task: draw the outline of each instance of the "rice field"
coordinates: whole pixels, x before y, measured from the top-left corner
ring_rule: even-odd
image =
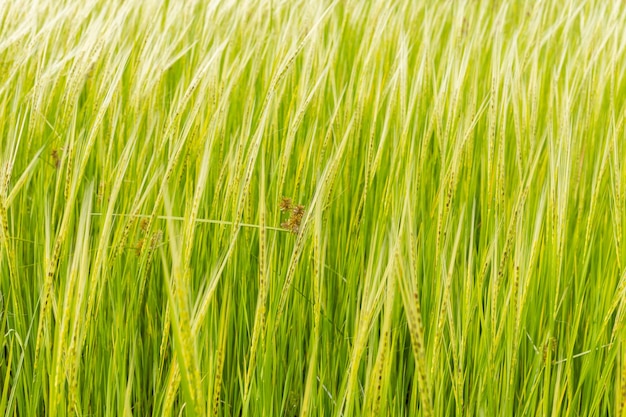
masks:
[[[0,0],[0,416],[615,416],[626,417],[626,6],[620,1],[558,0],[415,0]]]

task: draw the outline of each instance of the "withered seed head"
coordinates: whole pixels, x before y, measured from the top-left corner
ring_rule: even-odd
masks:
[[[280,204],[279,202],[279,207],[281,212],[286,212],[291,210],[293,205],[292,200],[291,198],[286,197],[282,197]]]
[[[140,222],[140,227],[143,232],[147,232],[148,224],[149,224],[149,220],[146,218],[142,218]]]
[[[61,160],[61,158],[59,154],[59,150],[57,148],[53,148],[51,152],[51,157],[53,161],[53,166],[54,164],[55,169],[59,169]]]
[[[304,206],[302,205],[297,205],[293,207],[292,211],[292,215],[301,219],[303,217],[304,213]]]
[[[299,232],[304,214],[305,210],[305,206],[298,204],[294,206],[292,199],[287,197],[282,197],[279,207],[281,212],[290,212],[290,215],[287,221],[281,223],[281,227],[288,230],[296,235]]]
[[[142,253],[145,239],[143,238],[136,243],[135,248],[135,253],[137,257],[140,257]]]

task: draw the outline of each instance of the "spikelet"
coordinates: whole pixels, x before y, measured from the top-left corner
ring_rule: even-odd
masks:
[[[65,236],[65,227],[63,227],[64,222],[63,221],[60,233],[55,241],[54,246],[50,260],[47,264],[45,275],[45,279],[41,297],[41,310],[38,327],[35,348],[35,358],[34,365],[37,370],[39,354],[44,336],[44,328],[51,305],[51,301],[50,300],[52,296],[53,282],[55,276],[59,258]]]
[[[217,367],[214,377],[214,385],[213,406],[212,415],[217,416],[219,412],[220,404],[220,396],[222,379],[223,375],[224,353],[220,345],[217,351],[216,356]]]
[[[511,299],[513,303],[513,311],[515,315],[515,322],[513,334],[513,343],[512,345],[513,349],[510,370],[509,386],[512,390],[514,386],[515,378],[517,370],[516,369],[518,356],[517,351],[519,341],[521,313],[519,289],[520,269],[519,264],[516,262],[513,281],[511,289]]]
[[[375,370],[374,374],[375,382],[375,386],[374,401],[372,405],[371,412],[371,416],[374,417],[379,415],[382,396],[382,389],[383,381],[384,367],[386,363],[386,359],[387,351],[389,343],[389,332],[385,331],[381,337],[382,343],[376,362]]]
[[[218,344],[218,348],[216,354],[216,358],[215,371],[213,383],[213,400],[212,415],[217,416],[219,412],[221,387],[222,383],[226,344],[228,333],[228,321],[230,308],[230,304],[227,300],[223,305],[221,312]]]
[[[64,196],[65,200],[69,200],[70,196],[70,189],[72,182],[72,177],[74,165],[75,151],[74,142],[71,142],[69,146],[68,152],[67,161],[64,190]]]
[[[168,383],[165,391],[165,395],[163,409],[163,415],[173,415],[172,412],[173,405],[176,398],[177,391],[180,380],[180,374],[179,369],[175,361],[170,370],[168,378]]]
[[[265,189],[263,180],[261,180],[260,192],[259,217],[260,226],[259,235],[259,290],[253,328],[248,367],[245,378],[244,393],[244,404],[247,401],[253,372],[255,365],[259,338],[264,331],[265,326],[266,300],[268,291],[267,286],[267,257],[265,217]],[[290,209],[292,204],[290,199],[283,197],[280,206],[281,211],[285,211]],[[265,162],[262,158],[262,177],[264,177],[265,169]]]
[[[372,393],[372,402],[370,407],[371,411],[370,415],[373,417],[380,415],[380,411],[382,400],[384,377],[388,369],[390,357],[390,345],[393,320],[393,308],[395,300],[396,284],[392,276],[389,276],[387,282],[384,318],[382,326],[380,344],[372,374],[373,374],[374,385]]]
[[[430,386],[426,371],[424,337],[424,333],[421,315],[421,310],[418,293],[414,292],[412,296],[415,309],[411,314],[412,316],[410,320],[409,327],[413,352],[416,358],[418,369],[417,371],[420,388],[420,398],[424,412],[424,416],[429,417],[433,415],[431,401]]]
[[[0,173],[0,245],[3,245],[9,260],[8,258],[9,273],[10,277],[16,277],[17,269],[16,269],[14,252],[9,240],[8,213],[7,203],[8,199],[7,195],[8,191],[12,167],[10,162],[5,165]]]
[[[128,241],[128,237],[132,228],[135,224],[138,218],[132,214],[135,214],[131,212],[131,215],[129,215],[119,240],[116,251],[113,257],[114,261],[118,257],[124,252],[126,243]]]
[[[416,371],[418,379],[420,400],[424,417],[429,417],[433,416],[430,382],[428,372],[426,365],[425,340],[419,296],[418,291],[410,289],[411,285],[405,275],[401,263],[398,263],[398,279],[400,288],[411,341],[411,345],[416,364]]]
[[[145,245],[147,238],[143,238],[140,242],[142,242],[142,248],[147,245],[148,249],[145,251],[140,268],[140,275],[138,281],[139,283],[138,300],[143,300],[145,292],[146,284],[147,279],[150,275],[154,254],[156,249],[161,242],[163,237],[163,232],[159,230],[150,235],[149,244]],[[143,314],[140,310],[136,312],[140,315]]]
[[[617,399],[618,403],[618,410],[617,417],[623,417],[626,413],[626,356],[623,352],[621,355],[621,365],[619,386],[619,398]],[[624,349],[622,346],[622,350]]]
[[[163,326],[162,337],[159,349],[159,356],[163,362],[166,356],[169,345],[169,339],[171,327],[171,316],[169,302],[165,308],[164,317],[164,322]]]

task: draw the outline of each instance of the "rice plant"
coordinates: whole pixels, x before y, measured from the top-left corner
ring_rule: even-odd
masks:
[[[524,416],[626,416],[626,41],[626,7],[622,2],[593,0],[500,1],[316,0],[0,0],[0,416]]]

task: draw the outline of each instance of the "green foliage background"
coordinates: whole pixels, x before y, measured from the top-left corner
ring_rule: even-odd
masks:
[[[0,0],[0,416],[180,415],[267,416],[462,415],[626,416],[625,314],[626,310],[625,190],[626,6],[619,1],[310,1]],[[283,197],[305,207],[296,215]]]

